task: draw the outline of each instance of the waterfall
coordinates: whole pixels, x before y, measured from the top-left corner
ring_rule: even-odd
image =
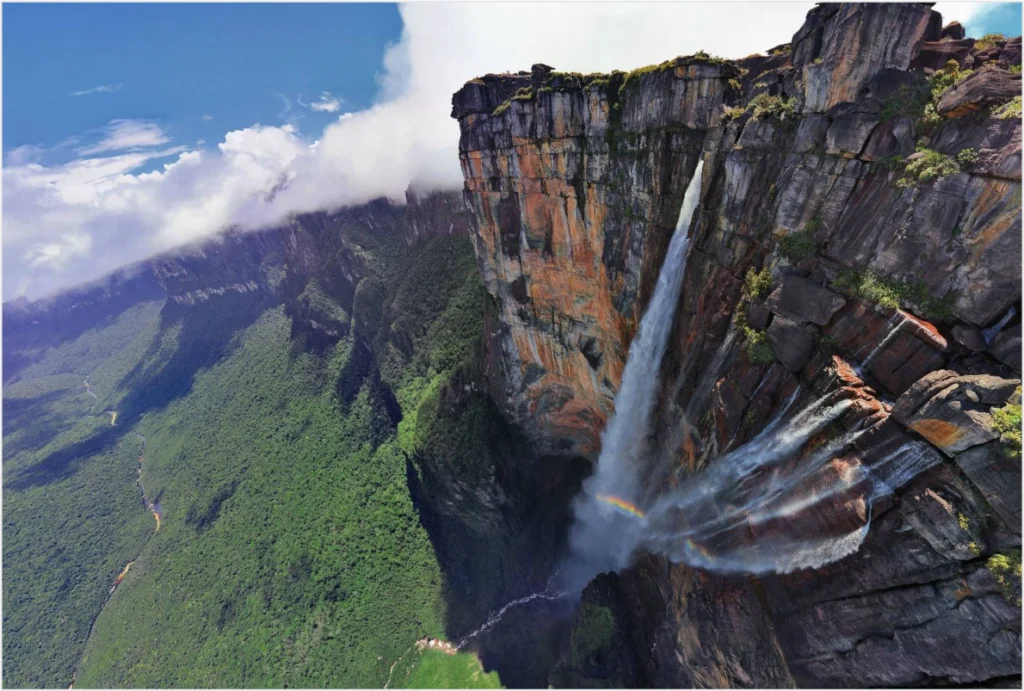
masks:
[[[889,345],[896,336],[907,319],[901,311],[897,311],[888,323],[892,327],[887,335],[871,350],[866,358],[859,365],[854,368],[855,373],[862,378],[865,370],[877,355]]]
[[[679,218],[652,297],[630,348],[620,388],[615,398],[615,411],[602,435],[602,449],[598,463],[598,471],[589,493],[611,493],[633,500],[636,489],[636,462],[642,451],[643,441],[650,426],[650,418],[658,388],[659,371],[674,318],[685,267],[685,260],[689,243],[688,228],[699,200],[703,162],[698,164],[686,191]]]
[[[575,557],[565,576],[580,589],[595,574],[608,569],[617,569],[627,565],[639,537],[637,523],[626,522],[597,497],[612,495],[634,504],[639,498],[644,453],[657,393],[660,368],[673,323],[683,280],[689,240],[689,228],[700,198],[703,161],[699,161],[685,193],[679,216],[653,295],[630,347],[620,388],[615,398],[615,411],[602,434],[602,448],[594,474],[584,483],[583,490],[574,502],[575,522],[569,539]]]
[[[1012,305],[1005,315],[993,326],[982,330],[983,338],[987,346],[995,337],[1006,325],[1011,320],[1015,314],[1015,309]]]
[[[525,596],[509,602],[489,615],[485,623],[467,635],[455,646],[455,650],[462,650],[470,641],[493,628],[503,617],[508,610],[537,601],[556,601],[566,597],[568,593],[557,591],[552,591],[548,588],[542,591]]]

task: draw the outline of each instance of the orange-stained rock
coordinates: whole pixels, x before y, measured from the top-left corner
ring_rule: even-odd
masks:
[[[912,421],[909,428],[920,434],[936,446],[945,447],[955,445],[964,435],[964,430],[956,424],[938,419],[924,419]]]

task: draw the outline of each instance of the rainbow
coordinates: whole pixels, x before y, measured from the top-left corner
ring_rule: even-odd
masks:
[[[599,494],[595,496],[598,500],[613,506],[637,518],[645,519],[645,513],[633,504],[623,499],[609,495]]]

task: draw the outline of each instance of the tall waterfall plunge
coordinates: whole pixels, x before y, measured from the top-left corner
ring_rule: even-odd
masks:
[[[603,495],[613,495],[633,503],[638,502],[647,434],[658,388],[660,366],[666,349],[683,279],[689,240],[689,227],[700,198],[703,163],[701,159],[685,192],[679,217],[654,292],[636,335],[631,344],[620,388],[615,399],[615,411],[602,434],[602,448],[595,472],[586,482],[574,505],[575,521],[570,537],[570,545],[574,555],[563,575],[570,587],[580,589],[595,573],[627,567],[639,537],[640,525],[622,521],[597,498]]]

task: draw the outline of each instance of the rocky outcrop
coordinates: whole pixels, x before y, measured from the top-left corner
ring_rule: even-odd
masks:
[[[958,376],[954,371],[938,370],[924,376],[896,401],[893,412],[896,419],[950,456],[998,438],[988,411],[1005,404],[1019,384],[1019,380],[1008,380],[988,375]]]
[[[785,276],[778,288],[768,298],[765,304],[774,313],[782,317],[802,322],[812,322],[819,325],[829,324],[833,315],[846,304],[846,299],[805,278],[798,276]]]
[[[154,259],[150,263],[151,270],[171,301],[182,305],[194,305],[208,300],[212,297],[230,292],[239,293],[250,293],[268,288],[266,271],[272,268],[283,269],[280,238],[276,232],[264,231],[257,233],[230,232],[196,246]],[[277,255],[277,261],[273,262],[273,255]]]
[[[803,71],[805,112],[824,112],[840,104],[856,101],[864,87],[881,71],[887,69],[906,70],[914,58],[934,21],[934,13],[926,4],[886,4],[876,8],[861,4],[822,4],[810,12],[804,26],[793,38],[793,64],[795,69]]]
[[[993,338],[983,333],[1021,301],[1020,120],[997,117],[993,110],[1015,94],[994,85],[1019,80],[1014,40],[980,50],[925,5],[825,5],[814,8],[789,45],[733,63],[698,54],[626,74],[566,75],[538,65],[529,73],[483,77],[468,84],[453,97],[468,202],[474,211],[477,257],[488,291],[497,302],[499,334],[491,343],[503,408],[542,449],[595,456],[631,340],[657,274],[686,184],[700,154],[704,159],[701,204],[693,220],[684,283],[662,379],[657,439],[676,461],[670,476],[682,478],[754,436],[797,393],[849,400],[850,407],[827,433],[863,432],[821,472],[845,478],[900,458],[919,470],[876,500],[863,483],[757,533],[820,536],[871,525],[858,551],[825,567],[785,575],[731,580],[652,556],[583,595],[611,611],[632,652],[611,652],[575,667],[566,655],[553,681],[585,686],[589,674],[637,684],[716,686],[836,686],[980,683],[1020,675],[1020,609],[985,564],[990,556],[1019,547],[1019,463],[1001,452],[990,416],[1019,383],[1019,317]],[[931,94],[951,58],[975,74]],[[953,103],[980,105],[966,118]]]
[[[950,118],[959,118],[979,111],[983,108],[1004,103],[1015,97],[1021,96],[1021,73],[1012,74],[994,65],[985,65],[959,84],[954,86],[943,94],[937,106],[938,113]]]

